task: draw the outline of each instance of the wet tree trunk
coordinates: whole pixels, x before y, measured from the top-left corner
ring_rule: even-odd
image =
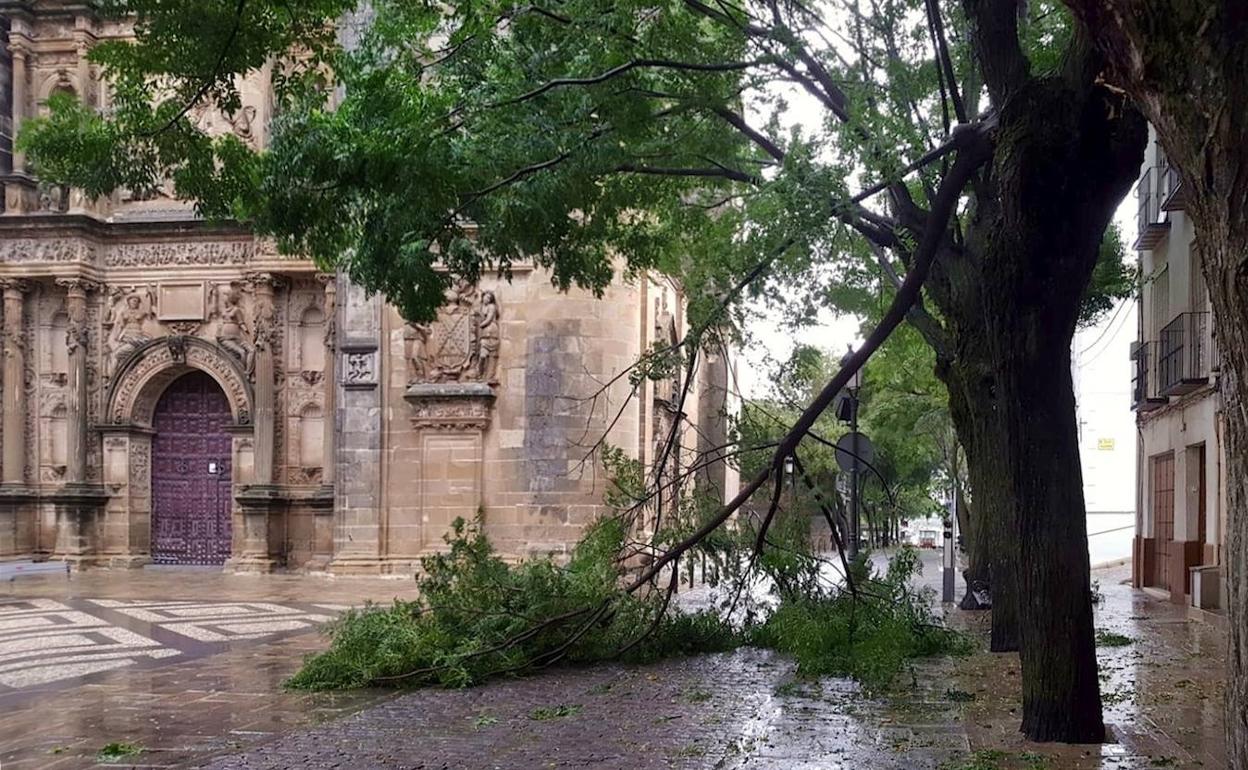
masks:
[[[968,586],[977,581],[988,585],[992,603],[992,627],[990,649],[994,652],[1010,652],[1018,649],[1017,601],[1014,574],[1014,559],[1004,557],[1014,552],[1011,498],[1001,459],[1005,426],[1000,422],[992,369],[981,324],[982,312],[964,306],[958,310],[960,337],[959,354],[949,376],[951,414],[967,454],[968,474],[973,495],[974,522],[968,544],[971,554],[967,578]],[[971,333],[971,323],[980,328],[978,333]],[[945,308],[946,315],[954,308]]]
[[[980,209],[970,225],[985,275],[983,309],[994,378],[992,414],[1004,430],[988,431],[1002,443],[991,448],[993,473],[1003,479],[1009,499],[995,533],[1014,546],[1003,555],[1017,564],[1018,627],[1023,680],[1023,731],[1031,740],[1099,743],[1104,738],[1094,638],[1085,514],[1069,353],[1083,292],[1090,280],[1102,235],[1118,204],[1136,178],[1147,132],[1139,113],[1124,108],[1121,99],[1102,87],[1085,87],[1068,75],[1027,79],[1016,82],[1000,108],[1000,130],[992,174],[996,205]]]
[[[1210,294],[1217,346],[1221,352],[1227,465],[1228,529],[1226,542],[1229,631],[1227,702],[1228,765],[1235,770],[1248,770],[1248,44],[1248,4],[1223,0],[1064,0],[1094,34],[1093,43],[1107,64],[1104,79],[1127,92],[1152,124],[1169,160],[1180,168],[1186,211],[1192,218],[1196,235],[1194,244]]]

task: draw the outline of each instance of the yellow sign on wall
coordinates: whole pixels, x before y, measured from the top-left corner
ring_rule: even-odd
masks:
[[[1099,438],[1097,446],[1098,450],[1105,451],[1111,451],[1115,449],[1115,438]]]

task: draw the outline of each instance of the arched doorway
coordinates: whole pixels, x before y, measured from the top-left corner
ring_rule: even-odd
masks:
[[[154,410],[152,424],[154,431],[151,456],[152,522],[151,554],[153,562],[167,564],[222,565],[231,554],[231,438],[228,427],[234,423],[228,399],[213,377],[202,371],[191,371],[175,379],[161,395]]]

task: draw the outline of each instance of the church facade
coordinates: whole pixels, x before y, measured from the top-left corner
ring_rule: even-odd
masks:
[[[150,563],[221,565],[239,571],[323,571],[341,574],[410,573],[423,555],[439,550],[454,519],[479,517],[498,550],[510,557],[565,551],[604,509],[606,481],[591,449],[602,439],[648,466],[676,420],[683,447],[674,460],[723,443],[730,361],[708,355],[678,409],[679,383],[632,383],[623,373],[654,344],[668,344],[685,334],[680,288],[656,277],[612,284],[601,299],[582,292],[559,293],[541,269],[517,267],[510,281],[485,277],[478,286],[456,281],[433,324],[408,325],[381,296],[370,296],[344,275],[320,273],[311,262],[283,255],[241,227],[208,223],[168,195],[139,199],[123,191],[99,201],[39,183],[19,155],[4,157],[4,210],[0,218],[3,367],[0,371],[0,559],[56,558],[82,566],[138,566]],[[14,130],[61,89],[105,110],[109,93],[85,55],[98,41],[127,34],[126,26],[97,19],[86,5],[56,2],[6,3],[7,45],[0,76],[0,105]],[[197,109],[198,125],[263,146],[270,104],[263,71],[244,85],[244,108],[232,117]],[[736,486],[732,470],[721,464],[704,475],[722,493]]]

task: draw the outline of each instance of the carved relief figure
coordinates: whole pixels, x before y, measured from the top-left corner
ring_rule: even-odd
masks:
[[[124,297],[121,307],[112,314],[111,322],[113,330],[109,352],[114,372],[129,354],[152,339],[145,330],[147,319],[155,317],[153,297],[149,286],[148,291],[147,308],[143,307],[144,299],[134,288],[128,291],[121,289],[114,290],[114,297]]]
[[[479,349],[477,353],[479,364],[478,377],[486,383],[496,383],[498,356],[501,343],[497,302],[493,291],[487,291],[482,294],[480,314],[481,318],[479,329]]]
[[[250,143],[253,137],[253,132],[252,128],[256,113],[256,107],[252,106],[244,106],[232,114],[226,116],[226,120],[230,125],[235,135],[246,142]]]
[[[85,302],[71,302],[66,303],[66,310],[68,318],[68,323],[66,331],[66,345],[68,353],[72,354],[80,347],[86,349],[88,342],[87,308]]]
[[[247,371],[248,377],[254,377],[256,360],[257,355],[262,351],[271,351],[275,344],[278,332],[276,321],[276,311],[271,294],[263,293],[258,291],[253,294],[252,349],[252,355]]]
[[[460,278],[444,294],[445,302],[434,322],[420,327],[409,325],[404,333],[409,382],[442,382],[495,381],[500,343],[499,312],[497,299],[493,292],[479,292],[475,286]]]
[[[420,382],[428,379],[427,354],[427,346],[430,330],[428,324],[422,324],[407,323],[404,328],[403,336],[405,348],[408,382]]]
[[[236,287],[229,286],[224,293],[224,306],[218,309],[219,323],[217,334],[217,343],[224,349],[240,361],[246,371],[251,371],[251,349],[247,341],[246,332],[248,331],[244,313],[241,306],[240,293]]]

